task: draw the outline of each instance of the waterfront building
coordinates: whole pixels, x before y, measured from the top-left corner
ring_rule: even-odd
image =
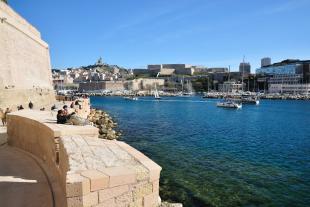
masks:
[[[284,74],[288,75],[293,74],[302,74],[303,63],[298,60],[284,60],[284,61],[267,66],[262,67],[257,69],[256,72],[257,74],[274,75]]]
[[[269,57],[264,57],[266,58],[262,58],[261,61],[261,67],[265,67],[271,65],[271,58]]]
[[[276,91],[285,93],[287,90],[290,94],[293,90],[296,92],[303,90],[295,90],[301,88],[305,88],[299,85],[305,83],[303,84],[309,83],[310,79],[310,60],[303,60],[303,61],[296,59],[288,59],[280,62],[258,68],[256,71],[257,74],[264,77],[268,84],[268,92],[273,93]],[[290,85],[286,91],[278,85]]]
[[[242,85],[241,83],[237,83],[234,81],[227,81],[222,84],[219,84],[219,91],[222,92],[233,93],[237,92],[242,91]]]
[[[159,88],[163,87],[165,83],[165,80],[160,78],[138,78],[140,79],[135,79],[127,82],[127,87],[125,87],[129,90],[135,91],[142,90],[154,90],[156,84],[157,88]]]
[[[166,75],[170,74],[170,75],[174,73],[174,74],[185,75],[193,75],[195,70],[195,67],[191,65],[187,64],[156,64],[154,65],[148,65],[148,70],[149,70],[156,73],[160,72],[162,75],[162,73]]]
[[[310,94],[310,84],[270,84],[269,89],[269,93],[277,93],[294,94]]]
[[[216,68],[208,68],[207,71],[209,73],[227,73],[228,72],[228,68],[224,67],[220,67]]]
[[[250,63],[248,63],[242,62],[241,64],[240,62],[239,68],[239,72],[242,74],[250,74],[251,72],[251,67]]]
[[[302,74],[277,74],[270,77],[269,76],[268,83],[271,84],[300,84],[302,81]]]
[[[112,91],[121,91],[125,90],[125,86],[124,81],[100,81],[96,82],[83,82],[79,83],[79,91],[84,92],[95,92],[107,90]]]

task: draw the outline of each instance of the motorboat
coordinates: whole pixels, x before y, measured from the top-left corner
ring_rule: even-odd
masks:
[[[138,99],[138,97],[132,96],[127,96],[123,98],[126,100],[137,101]]]
[[[242,103],[238,103],[233,101],[227,100],[220,102],[217,103],[217,107],[229,108],[233,108],[238,109],[242,108]]]
[[[241,98],[241,102],[245,104],[252,104],[259,105],[260,102],[257,96],[251,96],[243,95]]]

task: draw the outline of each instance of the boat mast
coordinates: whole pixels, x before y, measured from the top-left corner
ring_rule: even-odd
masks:
[[[181,80],[182,86],[182,95],[184,92],[184,75]]]
[[[243,90],[244,77],[243,78],[244,74],[244,62],[245,56],[243,56],[243,60],[242,69],[242,93],[244,89]]]

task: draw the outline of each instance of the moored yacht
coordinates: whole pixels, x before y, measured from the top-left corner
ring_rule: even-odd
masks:
[[[125,100],[129,100],[136,101],[138,100],[138,97],[134,96],[128,96],[124,97]]]
[[[233,108],[237,109],[242,108],[242,103],[238,103],[230,100],[224,100],[226,101],[219,102],[217,103],[217,107],[232,108]]]
[[[258,98],[257,96],[243,95],[241,98],[241,102],[245,104],[252,104],[259,105],[259,103],[260,103]]]

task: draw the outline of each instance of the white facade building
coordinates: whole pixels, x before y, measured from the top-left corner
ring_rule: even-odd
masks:
[[[279,93],[296,94],[310,94],[310,84],[270,84],[269,89],[269,93]]]

